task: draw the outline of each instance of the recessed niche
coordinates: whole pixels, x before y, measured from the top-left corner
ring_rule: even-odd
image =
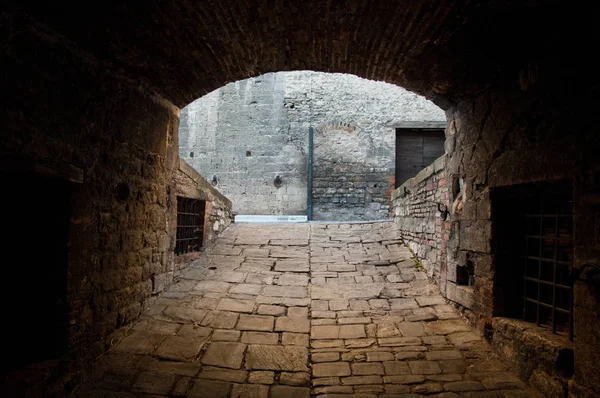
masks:
[[[130,190],[128,185],[124,183],[119,183],[116,188],[116,196],[117,200],[121,201],[125,201],[129,198],[130,194]]]

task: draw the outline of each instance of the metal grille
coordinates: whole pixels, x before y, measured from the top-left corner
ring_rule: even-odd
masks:
[[[202,244],[203,236],[205,205],[205,201],[191,198],[177,197],[177,230],[176,237],[175,254],[179,255],[200,250]]]
[[[522,286],[523,320],[534,322],[541,326],[551,327],[554,333],[568,333],[572,339],[572,289],[568,282],[568,276],[572,268],[573,254],[573,227],[572,202],[568,200],[549,199],[543,200],[526,200],[525,227],[524,241],[520,258],[523,267]]]

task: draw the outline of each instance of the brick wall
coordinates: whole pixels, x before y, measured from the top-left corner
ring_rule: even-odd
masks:
[[[2,14],[0,25],[21,27],[11,35],[10,44],[3,45],[3,92],[8,100],[2,108],[3,138],[0,143],[0,171],[11,175],[28,174],[45,177],[69,186],[71,215],[68,220],[68,260],[65,274],[55,276],[59,280],[66,280],[67,332],[68,345],[66,354],[44,368],[42,382],[37,383],[32,373],[28,386],[30,396],[62,396],[74,386],[92,358],[102,353],[121,337],[131,322],[154,301],[155,295],[171,283],[178,267],[174,261],[175,230],[173,225],[176,208],[174,174],[178,174],[178,133],[179,109],[150,90],[141,87],[112,65],[98,61],[92,55],[72,48],[51,32],[42,33],[26,18]],[[32,265],[25,256],[18,266],[28,274],[7,284],[1,292],[8,302],[24,294],[28,287],[24,277],[35,278],[37,267],[51,267],[55,264],[36,263]],[[10,310],[33,314],[36,310],[35,300],[48,300],[33,293]],[[216,218],[227,220],[229,203],[219,196],[218,205],[224,216]],[[15,333],[39,333],[37,326],[19,325]],[[40,224],[38,234],[53,233]],[[45,192],[38,192],[37,200],[44,200]]]
[[[443,220],[442,214],[438,209],[438,203],[442,211],[449,208],[450,189],[445,164],[445,156],[442,156],[429,166],[407,181],[393,192],[392,198],[394,219],[401,233],[402,237],[422,264],[429,276],[433,277],[436,282],[444,285],[446,277],[446,259],[450,228],[450,220]]]

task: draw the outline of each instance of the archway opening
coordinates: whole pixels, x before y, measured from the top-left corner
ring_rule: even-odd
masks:
[[[394,85],[363,79],[353,75],[304,71],[271,73],[231,83],[204,96],[182,109],[179,133],[179,155],[207,180],[218,180],[217,189],[232,201],[238,220],[273,221],[331,220],[338,221],[378,220],[390,218],[391,194],[400,179],[404,182],[444,153],[445,113],[425,98]],[[420,144],[419,148],[404,133],[407,127]],[[429,145],[433,131],[442,145]],[[418,163],[412,160],[416,155],[420,156]]]

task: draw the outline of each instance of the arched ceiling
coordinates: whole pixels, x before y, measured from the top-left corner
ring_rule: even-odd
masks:
[[[27,16],[45,28],[55,32],[80,49],[123,70],[132,79],[151,88],[180,107],[229,82],[274,71],[306,69],[319,71],[352,73],[361,77],[397,84],[423,95],[446,107],[456,100],[500,81],[518,85],[518,72],[530,62],[544,61],[548,63],[565,62],[565,54],[574,53],[581,27],[567,28],[563,22],[572,14],[562,2],[519,0],[473,1],[457,0],[170,0],[80,2],[46,2],[42,5],[30,0],[9,0],[5,5],[14,13]],[[585,10],[576,9],[576,13],[586,16]]]

